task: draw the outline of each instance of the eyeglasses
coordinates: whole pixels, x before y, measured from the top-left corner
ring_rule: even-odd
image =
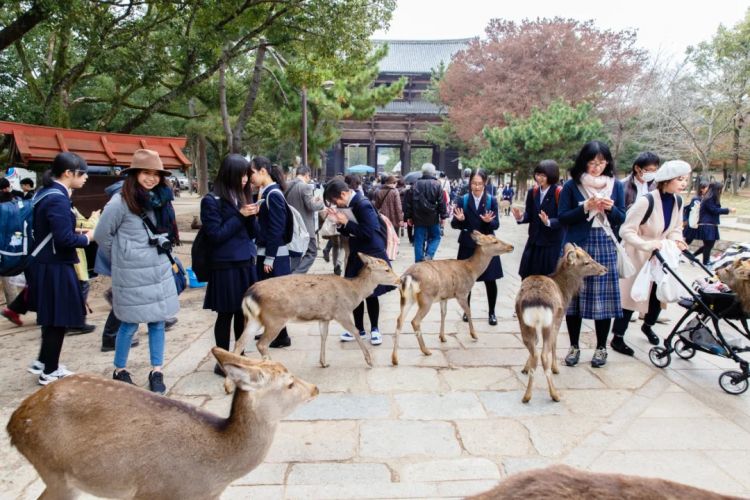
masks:
[[[588,162],[587,161],[587,166],[595,166],[606,165],[608,161],[604,160],[597,160],[595,159]]]

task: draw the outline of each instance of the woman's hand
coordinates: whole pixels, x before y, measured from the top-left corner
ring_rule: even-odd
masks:
[[[656,240],[651,242],[652,250],[653,251],[659,251],[661,250],[663,245],[663,241],[661,240]]]
[[[273,270],[273,266],[271,265],[266,264],[265,263],[264,268],[265,273],[270,274],[271,274]]]
[[[480,219],[484,222],[489,223],[496,218],[495,213],[493,212],[485,212],[484,214],[480,215]]]
[[[688,245],[684,241],[680,240],[676,240],[675,242],[677,246],[681,251],[685,251],[688,249]]]
[[[343,213],[339,211],[334,208],[329,207],[326,210],[328,216],[335,220],[337,224],[341,225],[345,225],[348,221],[348,217]]]
[[[732,213],[736,213],[736,208],[729,208],[729,212]]]
[[[511,207],[511,211],[516,221],[521,221],[523,217],[523,214],[519,208],[515,207]]]
[[[601,211],[611,211],[612,208],[614,204],[613,200],[609,198],[599,199],[598,209]]]
[[[86,230],[82,230],[81,233],[82,234],[87,237],[88,241],[88,243],[92,243],[90,242],[94,241],[94,234],[93,230],[87,229]]]
[[[545,226],[549,226],[549,218],[547,215],[544,211],[540,211],[539,217]]]
[[[465,221],[465,216],[463,211],[460,207],[455,207],[453,213],[454,211],[454,216],[457,220],[461,221]]]
[[[248,217],[254,215],[256,215],[259,211],[259,206],[256,204],[248,204],[240,208],[240,212],[244,217]]]
[[[589,198],[584,202],[583,206],[585,212],[590,212],[597,209],[598,200],[594,198]]]

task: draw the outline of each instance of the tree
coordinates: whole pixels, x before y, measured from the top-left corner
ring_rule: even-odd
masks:
[[[635,47],[636,32],[626,30],[617,32],[597,29],[592,21],[582,22],[570,19],[555,18],[549,19],[525,20],[519,24],[498,19],[491,20],[486,30],[486,40],[476,39],[463,51],[456,55],[440,85],[440,99],[449,106],[449,116],[459,138],[467,143],[480,134],[484,125],[503,126],[507,113],[519,117],[528,116],[535,107],[545,108],[556,99],[562,99],[574,105],[584,102],[599,103],[619,87],[631,81],[639,72],[646,58],[645,52]]]

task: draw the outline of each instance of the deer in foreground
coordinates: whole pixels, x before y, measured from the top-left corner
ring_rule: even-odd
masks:
[[[398,365],[398,342],[405,318],[415,301],[419,307],[411,323],[423,355],[431,355],[431,351],[426,346],[422,336],[421,321],[426,316],[434,302],[440,301],[441,312],[440,337],[441,342],[446,342],[444,328],[448,300],[455,298],[468,318],[470,335],[473,339],[477,338],[472,321],[468,298],[475,281],[486,269],[492,258],[513,251],[513,246],[498,239],[493,236],[474,231],[471,235],[477,246],[473,255],[469,259],[461,260],[456,259],[423,261],[410,266],[400,278],[400,314],[397,322],[392,355],[392,365]]]
[[[736,260],[732,265],[721,268],[717,273],[720,280],[728,286],[735,292],[745,314],[750,314],[750,260]]]
[[[528,374],[527,388],[522,400],[526,404],[531,398],[534,372],[538,363],[538,359],[535,347],[540,335],[543,340],[541,359],[551,398],[555,401],[561,400],[552,380],[552,374],[559,373],[556,351],[557,336],[567,308],[572,298],[579,290],[586,276],[606,275],[607,269],[591,258],[586,251],[570,243],[564,246],[563,254],[554,273],[549,276],[530,276],[523,280],[516,297],[515,308],[521,331],[523,341],[529,352],[529,357],[521,373]]]
[[[554,465],[547,468],[523,472],[509,477],[492,490],[468,498],[467,500],[543,499],[566,500],[661,500],[676,499],[731,500],[739,497],[726,496],[706,490],[662,479],[619,474],[597,473],[583,471],[563,465]]]
[[[258,350],[264,359],[269,359],[268,347],[288,321],[294,320],[319,322],[321,338],[320,365],[327,368],[325,347],[330,321],[335,320],[347,330],[353,332],[357,332],[353,319],[353,311],[357,305],[373,292],[378,285],[399,285],[399,278],[385,260],[358,253],[359,258],[365,263],[357,277],[349,279],[334,275],[311,275],[295,274],[272,278],[256,283],[249,288],[242,302],[246,323],[245,329],[235,345],[235,353],[242,353],[248,339],[262,330],[262,335],[257,343]],[[360,336],[353,335],[362,351],[367,365],[372,366],[371,356]]]
[[[12,415],[7,427],[12,443],[33,465],[47,486],[40,498],[68,499],[76,497],[78,491],[109,498],[155,499],[199,499],[218,498],[231,482],[249,473],[263,461],[272,443],[278,422],[303,403],[312,400],[318,393],[318,387],[293,376],[281,363],[248,359],[215,347],[211,351],[237,387],[232,400],[230,417],[222,418],[191,405],[149,392],[135,386],[86,374],[73,375],[48,385],[25,399]]]

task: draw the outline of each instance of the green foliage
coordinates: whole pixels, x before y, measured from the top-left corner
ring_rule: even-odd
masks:
[[[488,145],[476,158],[468,161],[469,164],[482,167],[495,172],[517,172],[528,173],[543,159],[555,159],[562,169],[569,168],[576,153],[585,142],[595,139],[602,139],[604,128],[602,122],[592,114],[592,104],[584,103],[572,107],[561,100],[553,101],[545,110],[534,108],[528,118],[518,118],[505,115],[506,127],[485,127],[483,133]]]

